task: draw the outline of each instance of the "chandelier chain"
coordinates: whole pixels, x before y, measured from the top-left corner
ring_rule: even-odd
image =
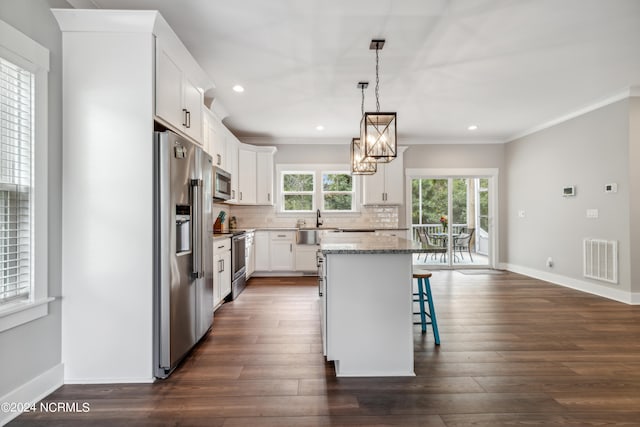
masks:
[[[376,46],[376,86],[375,90],[376,102],[376,111],[380,113],[379,92],[379,49],[377,45]]]
[[[361,119],[364,115],[364,104],[365,90],[365,86],[363,85],[361,85],[361,95],[362,93],[361,102]]]

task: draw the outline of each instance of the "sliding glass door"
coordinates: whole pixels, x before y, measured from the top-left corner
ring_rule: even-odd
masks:
[[[492,210],[491,205],[491,187],[492,177],[472,176],[447,177],[443,176],[410,176],[411,196],[410,214],[413,239],[431,250],[429,254],[416,256],[414,262],[418,264],[456,268],[485,267],[494,266],[491,254],[492,238],[490,227]]]

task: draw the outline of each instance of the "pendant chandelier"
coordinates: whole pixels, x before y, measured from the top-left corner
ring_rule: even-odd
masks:
[[[365,158],[385,163],[391,161],[396,157],[397,149],[396,112],[380,112],[379,93],[379,52],[384,46],[385,40],[375,39],[371,41],[370,48],[376,51],[376,86],[375,90],[376,102],[376,112],[368,112],[364,114],[361,120],[361,129],[360,140],[364,144],[365,154]]]
[[[353,138],[351,144],[351,169],[352,175],[371,175],[376,173],[377,169],[377,164],[375,159],[365,159],[365,147],[360,138]],[[361,108],[361,118],[364,114],[364,91],[368,86],[368,82],[359,82],[357,87],[361,90],[362,95]]]

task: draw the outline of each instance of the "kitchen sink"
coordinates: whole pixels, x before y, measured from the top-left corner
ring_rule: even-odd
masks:
[[[316,245],[320,244],[320,239],[322,231],[338,231],[334,228],[299,228],[297,231],[297,244],[306,245]]]

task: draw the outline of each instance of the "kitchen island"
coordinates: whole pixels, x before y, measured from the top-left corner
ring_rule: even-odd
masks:
[[[413,254],[432,251],[414,242],[394,236],[344,234],[340,233],[328,233],[322,238],[319,254],[319,286],[321,309],[323,348],[327,360],[335,362],[336,376],[414,376],[413,360],[412,277]]]

